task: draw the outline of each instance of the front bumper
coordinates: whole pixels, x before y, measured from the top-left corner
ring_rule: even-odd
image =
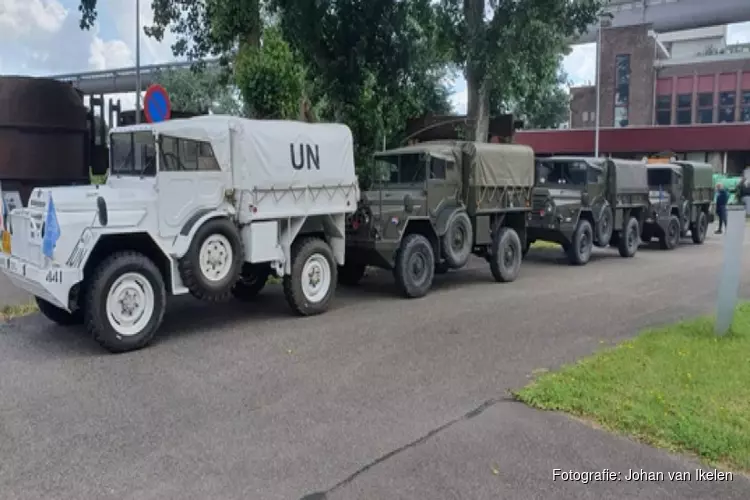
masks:
[[[82,271],[76,268],[58,267],[49,267],[43,268],[14,256],[0,253],[0,268],[3,272],[15,286],[49,302],[69,312],[69,300],[71,288],[82,280]]]

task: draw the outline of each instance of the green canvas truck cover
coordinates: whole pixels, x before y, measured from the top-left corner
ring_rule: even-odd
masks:
[[[674,162],[683,168],[685,176],[685,184],[693,189],[708,188],[713,188],[715,184],[713,179],[714,173],[713,165],[706,163],[682,161]]]
[[[622,194],[633,193],[645,193],[649,192],[647,167],[644,162],[630,160],[614,159],[610,159],[611,164],[615,166],[616,172],[616,176],[617,192]]]
[[[531,188],[534,184],[535,163],[533,150],[528,146],[513,144],[480,143],[464,141],[433,141],[376,153],[375,157],[422,153],[438,158],[453,161],[457,164],[465,164],[466,158],[471,169],[470,184],[475,187],[524,187]]]
[[[535,163],[534,153],[531,148],[523,145],[464,142],[461,148],[464,153],[471,158],[471,165],[472,169],[471,184],[478,187],[534,187]]]

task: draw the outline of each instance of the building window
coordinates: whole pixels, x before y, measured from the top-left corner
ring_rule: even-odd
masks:
[[[734,122],[735,108],[735,99],[736,95],[735,91],[728,91],[719,93],[719,123],[730,123]]]
[[[672,102],[671,95],[661,95],[657,97],[656,108],[656,125],[662,125],[667,126],[671,124],[671,106]]]
[[[589,113],[588,111],[584,111],[582,114],[582,121],[584,124],[589,122]]]
[[[681,125],[688,125],[692,123],[692,94],[678,94],[677,99],[676,124]]]
[[[743,122],[750,122],[750,90],[743,90],[741,99],[741,113],[740,120]]]
[[[713,93],[709,92],[704,93],[699,93],[698,98],[697,123],[713,123],[714,97]]]
[[[614,127],[627,127],[629,122],[628,112],[629,100],[629,94],[631,70],[630,65],[630,54],[622,54],[616,56],[616,89],[615,96]]]

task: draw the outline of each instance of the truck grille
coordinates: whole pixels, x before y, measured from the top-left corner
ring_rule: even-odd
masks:
[[[26,209],[16,209],[10,215],[8,223],[8,227],[11,233],[11,255],[17,257],[38,267],[44,267],[44,257],[42,253],[43,222],[43,218],[42,214]]]

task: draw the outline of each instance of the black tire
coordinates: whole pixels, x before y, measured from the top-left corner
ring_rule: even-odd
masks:
[[[571,244],[568,248],[567,254],[569,262],[573,265],[584,265],[588,263],[590,259],[593,247],[593,230],[589,221],[585,219],[581,219],[578,224],[573,234]]]
[[[35,296],[36,303],[40,312],[49,320],[61,326],[71,326],[83,324],[83,312],[80,308],[72,313],[60,308],[41,298]]]
[[[626,258],[632,258],[636,253],[640,243],[640,230],[638,220],[632,216],[628,221],[623,232],[618,239],[618,250],[621,257]]]
[[[701,211],[698,216],[697,220],[691,227],[691,237],[694,244],[703,244],[705,240],[708,227],[707,217],[705,212]]]
[[[673,214],[670,218],[665,231],[659,235],[659,240],[661,249],[668,250],[672,250],[678,246],[680,239],[680,221],[678,217]]]
[[[490,263],[490,269],[494,279],[498,282],[511,282],[516,280],[520,272],[523,255],[523,250],[520,238],[515,230],[510,227],[501,227],[494,236],[492,242],[492,249]]]
[[[338,279],[338,269],[330,246],[323,240],[317,237],[301,237],[292,245],[291,254],[291,274],[284,276],[283,283],[284,294],[291,309],[300,316],[308,316],[320,314],[327,310],[334,296]],[[328,283],[328,288],[320,290],[321,296],[311,297],[305,294],[304,280],[313,280],[316,278]],[[308,262],[311,267],[306,274],[305,268]],[[317,282],[312,285],[317,286]]]
[[[232,289],[233,296],[237,299],[245,301],[249,301],[255,298],[264,288],[272,271],[269,265],[254,265],[247,263],[243,265],[243,270],[239,279]]]
[[[607,247],[609,244],[612,237],[614,225],[613,213],[611,208],[609,205],[605,205],[600,213],[598,222],[596,224],[595,244],[599,247]]]
[[[239,232],[234,223],[224,218],[216,218],[205,222],[198,230],[192,240],[186,254],[179,262],[179,270],[184,284],[189,290],[192,295],[199,299],[214,302],[226,301],[231,298],[233,288],[238,281],[242,270],[244,258],[242,244]],[[219,279],[214,280],[205,273],[201,266],[200,257],[204,244],[210,246],[205,250],[221,262],[227,260],[227,268]]]
[[[345,261],[345,265],[338,267],[338,282],[343,285],[352,287],[357,286],[365,275],[366,265],[357,262]]]
[[[393,271],[396,284],[401,294],[407,298],[419,298],[425,296],[429,291],[433,283],[435,271],[435,257],[433,248],[430,242],[426,237],[419,234],[409,234],[403,239],[396,256],[395,266]]]
[[[166,292],[163,278],[157,266],[147,257],[137,252],[126,251],[113,254],[99,264],[95,269],[85,297],[84,318],[86,329],[101,346],[111,352],[116,353],[130,351],[142,348],[150,343],[162,322],[166,306]],[[152,300],[152,310],[150,316],[144,316],[140,329],[127,333],[117,327],[117,311],[109,311],[108,302],[115,286],[126,286],[119,291],[123,301],[133,289],[137,298],[147,305],[148,298]],[[137,307],[139,301],[134,299],[133,304]],[[139,289],[144,295],[138,297]]]
[[[445,234],[441,239],[441,244],[444,258],[448,266],[455,269],[462,267],[468,262],[473,245],[473,230],[470,219],[466,213],[462,211],[458,211],[452,216]]]

